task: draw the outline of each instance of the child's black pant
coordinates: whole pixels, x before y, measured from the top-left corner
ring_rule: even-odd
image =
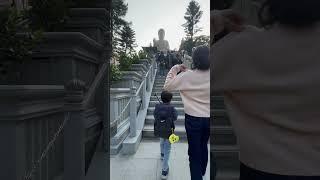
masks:
[[[206,172],[206,169],[208,161],[208,148],[207,144],[210,136],[210,123],[209,118],[198,117],[194,117],[187,114],[185,116],[185,126],[187,135],[188,143],[188,150],[190,170],[191,176],[191,180],[202,180],[202,176],[204,176]]]

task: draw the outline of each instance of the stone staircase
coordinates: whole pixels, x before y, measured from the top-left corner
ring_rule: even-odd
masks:
[[[155,107],[155,105],[159,103],[159,101],[155,95],[156,93],[158,97],[161,101],[161,94],[163,86],[165,81],[165,77],[161,77],[157,76],[155,80],[154,86],[149,105],[147,115],[145,121],[145,125],[143,131],[143,138],[147,139],[151,139],[156,138],[154,135],[154,128],[153,123],[154,125],[154,119],[153,114]],[[171,103],[176,109],[178,113],[178,119],[175,123],[176,128],[175,130],[175,134],[179,135],[181,140],[185,140],[186,142],[186,134],[184,124],[185,117],[184,116],[184,110],[181,97],[179,92],[175,91],[174,93],[173,91],[173,98],[171,102]]]
[[[211,125],[211,129],[210,150],[211,157],[215,157],[216,164],[217,168],[217,180],[238,180],[239,176],[239,170],[238,149],[236,139],[230,122],[225,108],[223,96],[219,95],[212,95],[211,98],[211,117],[213,118],[213,122]],[[210,159],[213,160],[213,158]]]

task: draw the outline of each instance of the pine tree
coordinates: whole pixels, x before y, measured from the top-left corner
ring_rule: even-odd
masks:
[[[187,48],[187,51],[191,52],[192,47],[194,47],[194,43],[193,39],[195,34],[202,30],[202,28],[197,26],[197,25],[200,21],[201,16],[202,18],[203,11],[200,10],[200,6],[199,3],[194,0],[191,0],[189,4],[186,12],[184,18],[186,21],[187,22],[182,25],[184,28],[184,30],[187,36],[187,39],[191,45],[191,50],[190,47]]]
[[[121,51],[125,53],[130,53],[134,50],[135,44],[135,34],[134,30],[131,27],[131,23],[126,23],[122,29],[120,31],[120,36],[119,40],[121,48]]]
[[[185,14],[184,18],[186,21],[187,22],[182,25],[184,27],[186,35],[192,39],[194,35],[198,32],[202,30],[202,28],[198,27],[197,24],[198,23],[200,22],[200,19],[203,13],[204,12],[200,10],[200,6],[199,3],[193,0],[188,4],[187,10]]]
[[[128,10],[128,4],[125,4],[124,0],[112,0],[112,21],[111,19],[112,27],[112,41],[113,53],[118,53],[120,50],[120,33],[121,29],[128,23],[122,18],[124,18]]]

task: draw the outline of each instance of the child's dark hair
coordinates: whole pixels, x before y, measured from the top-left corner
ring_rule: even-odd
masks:
[[[171,93],[167,91],[162,91],[161,95],[161,99],[163,103],[167,103],[171,102],[172,96],[173,96],[172,93]]]

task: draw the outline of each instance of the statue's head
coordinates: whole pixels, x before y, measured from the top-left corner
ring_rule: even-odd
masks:
[[[159,39],[160,40],[164,40],[165,34],[165,33],[164,29],[160,28],[162,29],[159,29],[158,33]]]

